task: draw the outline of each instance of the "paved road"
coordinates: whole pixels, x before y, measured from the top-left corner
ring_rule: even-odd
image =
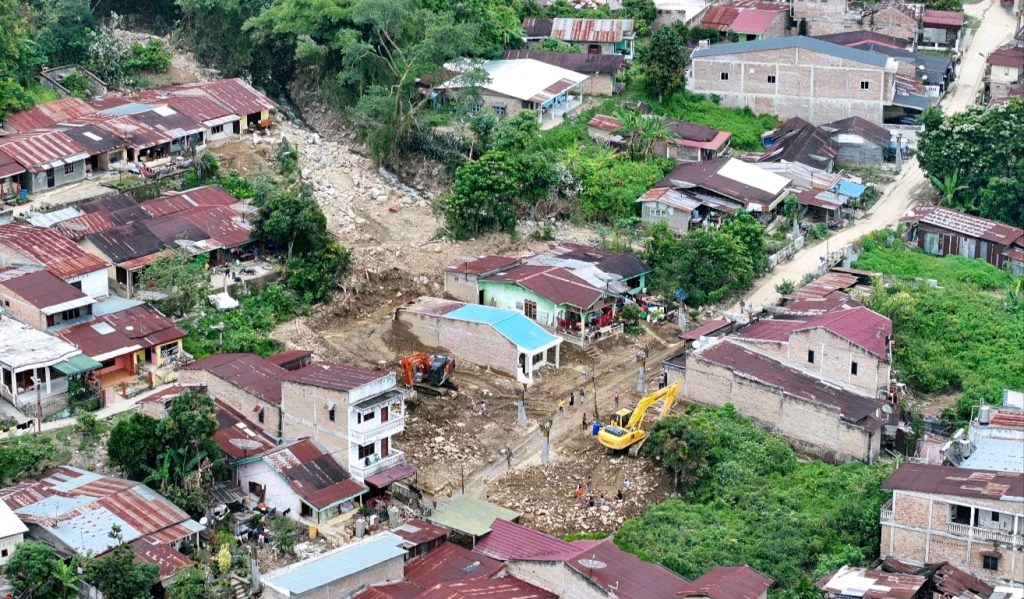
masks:
[[[1010,39],[1014,30],[1015,22],[1012,11],[999,6],[998,0],[989,0],[972,5],[965,5],[965,13],[981,19],[981,25],[963,55],[957,81],[942,103],[942,110],[948,114],[963,111],[972,106],[981,87],[985,69],[985,59],[990,52]],[[829,250],[835,250],[871,231],[885,227],[897,221],[927,188],[927,180],[915,158],[905,163],[901,173],[869,211],[865,218],[833,235],[829,241]],[[746,297],[747,304],[755,307],[773,304],[779,299],[774,287],[786,279],[798,284],[803,277],[817,268],[826,253],[826,244],[821,243],[798,252],[793,259],[780,265],[768,275],[758,280]],[[731,309],[736,313],[739,309],[738,303]]]

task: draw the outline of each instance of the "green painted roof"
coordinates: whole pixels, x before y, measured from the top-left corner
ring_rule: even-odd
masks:
[[[451,500],[437,506],[428,520],[434,523],[450,529],[477,537],[490,532],[492,523],[498,518],[511,521],[517,520],[522,514],[503,507],[463,495],[454,496]]]
[[[71,357],[64,361],[56,364],[52,367],[57,371],[69,376],[80,374],[101,368],[103,367],[101,363],[85,355],[80,354]]]

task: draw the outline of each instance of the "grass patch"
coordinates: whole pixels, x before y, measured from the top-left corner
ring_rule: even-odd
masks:
[[[571,542],[579,540],[603,540],[611,536],[611,532],[598,531],[593,532],[585,532],[571,533],[563,536],[563,540],[567,542]]]
[[[887,233],[879,232],[862,239],[865,251],[854,267],[882,272],[894,278],[894,282],[886,287],[877,286],[868,306],[892,319],[895,337],[894,364],[901,378],[917,393],[930,394],[960,393],[955,409],[943,413],[944,420],[957,425],[969,418],[971,408],[981,401],[999,405],[1004,389],[1024,389],[1024,343],[1024,307],[1010,299],[1009,290],[1014,281],[1013,276],[986,263],[957,256],[935,257],[904,247],[898,236],[891,247],[887,245]],[[932,288],[926,279],[934,279],[940,287]]]

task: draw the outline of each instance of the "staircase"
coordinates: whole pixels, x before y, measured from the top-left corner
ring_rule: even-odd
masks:
[[[230,580],[235,599],[247,599],[250,594],[246,584],[236,577],[232,576]]]

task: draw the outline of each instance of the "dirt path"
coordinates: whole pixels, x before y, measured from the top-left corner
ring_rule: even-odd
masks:
[[[974,103],[984,75],[987,54],[1011,38],[1015,23],[1012,12],[999,6],[998,0],[988,0],[974,5],[965,5],[965,12],[981,19],[981,25],[973,38],[970,46],[964,53],[956,83],[940,105],[946,114],[964,111]],[[882,196],[868,212],[866,217],[829,238],[828,250],[835,250],[874,230],[893,224],[930,188],[926,177],[915,158],[905,163],[899,177],[887,188]],[[754,308],[773,304],[779,299],[774,287],[786,280],[799,284],[803,277],[817,268],[826,255],[826,243],[820,243],[801,250],[793,259],[780,265],[772,272],[758,280],[746,297],[746,303]],[[739,310],[738,303],[730,309],[735,312]]]

